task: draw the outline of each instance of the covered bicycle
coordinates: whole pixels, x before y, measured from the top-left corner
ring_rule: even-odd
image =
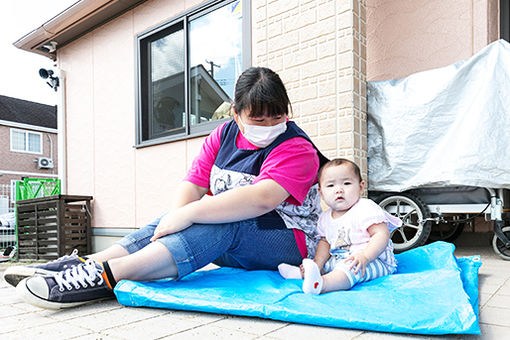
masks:
[[[403,79],[367,83],[368,123],[368,184],[369,195],[388,211],[400,217],[404,222],[402,227],[393,232],[392,239],[397,251],[407,250],[423,244],[428,240],[444,240],[451,241],[460,234],[465,223],[477,215],[483,215],[494,224],[493,249],[502,258],[510,261],[510,224],[507,216],[510,209],[510,143],[507,134],[510,129],[510,44],[500,39],[470,58],[446,67],[417,73]]]

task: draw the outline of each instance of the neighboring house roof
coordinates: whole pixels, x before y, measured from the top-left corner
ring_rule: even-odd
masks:
[[[75,39],[87,33],[129,10],[146,1],[147,0],[78,0],[77,2],[42,25],[19,39],[13,44],[18,48],[31,52],[41,54],[54,60],[56,59],[56,49],[61,47],[69,43]]]
[[[57,129],[57,110],[56,106],[48,105],[10,97],[0,95],[0,120],[43,127]]]

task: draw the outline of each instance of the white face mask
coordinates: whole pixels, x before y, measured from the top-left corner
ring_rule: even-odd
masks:
[[[239,115],[239,120],[240,120],[244,128],[243,136],[250,142],[254,145],[260,148],[266,147],[272,143],[278,136],[285,132],[287,128],[286,121],[273,126],[266,126],[250,125],[243,123]]]

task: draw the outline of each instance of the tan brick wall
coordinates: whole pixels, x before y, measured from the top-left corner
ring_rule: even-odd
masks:
[[[365,0],[324,0],[320,1],[304,0],[252,0],[253,62],[254,66],[266,66],[279,73],[286,86],[290,96],[295,120],[309,135],[323,153],[329,157],[344,157],[355,161],[360,166],[365,178],[367,171],[366,92],[366,45]]]

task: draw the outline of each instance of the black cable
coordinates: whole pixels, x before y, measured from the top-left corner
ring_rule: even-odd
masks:
[[[473,220],[477,217],[478,217],[482,216],[487,209],[491,204],[492,203],[488,203],[486,207],[479,213],[471,217],[461,220],[454,220],[447,223],[463,223],[468,222]]]

